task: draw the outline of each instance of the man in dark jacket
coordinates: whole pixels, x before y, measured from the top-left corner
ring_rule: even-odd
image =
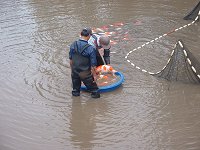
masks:
[[[88,41],[90,37],[90,35],[87,29],[83,29],[81,32],[81,38],[77,41],[73,42],[70,48],[69,56],[71,69],[71,75],[73,87],[72,95],[75,96],[80,96],[80,92],[81,82],[82,81],[87,88],[91,93],[91,97],[94,98],[99,98],[100,96],[99,90],[97,85],[95,81],[94,82],[94,78],[96,75],[95,69],[97,64],[96,55],[96,53],[95,48],[88,44]]]

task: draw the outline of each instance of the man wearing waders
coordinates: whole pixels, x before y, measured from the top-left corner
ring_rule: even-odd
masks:
[[[98,90],[98,87],[95,81],[94,82],[94,78],[96,74],[95,69],[97,64],[96,57],[96,53],[95,48],[88,44],[88,41],[90,37],[90,35],[87,29],[83,29],[81,33],[81,38],[77,41],[73,42],[70,48],[69,56],[71,69],[71,75],[73,88],[72,93],[73,96],[80,96],[80,92],[81,82],[82,81],[87,88],[91,93],[91,97],[94,98],[99,98],[100,96],[100,94]]]
[[[97,66],[103,65],[106,64],[106,65],[110,64],[110,48],[111,48],[110,44],[110,40],[108,36],[101,36],[97,34],[93,34],[91,28],[87,28],[88,31],[91,35],[89,41],[88,39],[88,43],[94,47],[95,47],[97,54],[96,53],[97,57]]]

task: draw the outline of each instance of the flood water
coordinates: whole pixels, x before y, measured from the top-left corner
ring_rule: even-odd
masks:
[[[200,150],[200,85],[171,82],[144,73],[131,66],[125,59],[126,54],[131,50],[163,34],[191,22],[181,19],[191,11],[198,2],[197,0],[184,1],[180,0],[108,0],[92,0],[88,1],[84,0],[0,0],[0,21],[0,150],[190,150]],[[85,27],[101,28],[107,26],[121,24],[125,25],[111,30],[119,33],[115,37],[116,44],[112,45],[111,63],[114,68],[124,74],[126,80],[118,90],[101,94],[101,98],[97,100],[92,99],[88,93],[83,92],[80,97],[71,97],[71,86],[70,69],[68,55],[70,43],[79,38],[80,30]],[[200,40],[200,28],[198,23],[169,35],[131,54],[128,58],[142,68],[152,72],[160,71],[166,63],[177,40],[181,39],[192,53],[200,60],[199,46]],[[123,39],[126,33],[128,40]]]

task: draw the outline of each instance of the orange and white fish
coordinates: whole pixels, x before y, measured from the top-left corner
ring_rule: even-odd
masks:
[[[108,76],[104,75],[99,75],[99,79],[108,80]]]
[[[125,24],[121,22],[117,22],[112,25],[117,26],[123,26]]]
[[[102,75],[100,74],[111,73],[112,75],[116,75],[115,74],[117,71],[113,69],[113,67],[109,65],[101,65],[96,68],[96,73]]]
[[[110,40],[110,44],[113,45],[117,44],[117,42],[112,40]]]

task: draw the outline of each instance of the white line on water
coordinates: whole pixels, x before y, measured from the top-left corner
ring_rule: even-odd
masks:
[[[188,63],[191,65],[191,62],[189,58],[187,58]]]
[[[178,40],[179,45],[183,48],[183,46],[181,42],[179,41]]]
[[[172,33],[187,27],[195,23],[199,18],[199,17],[198,15],[195,19],[195,20],[188,24],[182,26],[178,28],[177,28],[171,32],[167,33],[164,34],[148,42],[147,42],[144,44],[134,49],[127,53],[127,56],[126,54],[125,59],[128,59],[129,54],[132,53],[132,52],[140,49],[146,45],[147,45],[154,42],[159,39],[161,39],[161,38],[166,36]],[[152,74],[156,74],[157,73],[150,72],[137,66],[129,60],[126,61],[128,62],[134,67],[139,70],[143,70],[141,71],[143,72],[147,73],[146,72],[152,75]],[[183,44],[179,41],[177,42],[180,44],[181,48],[183,48]],[[188,57],[187,60],[190,65],[191,65],[191,62],[189,58]],[[164,69],[167,67],[165,65],[162,70],[157,72],[158,73],[159,73]],[[184,53],[187,58],[187,56],[187,54],[185,50],[183,50]],[[192,66],[193,71],[195,72],[197,70]],[[172,56],[174,52],[174,49],[171,53],[171,57],[173,57]],[[167,65],[170,62],[171,58],[169,60],[168,58],[168,60]],[[198,14],[199,16],[200,14],[200,10]],[[199,77],[200,79],[200,75],[196,75]],[[176,48],[176,43],[175,46]]]
[[[187,53],[184,49],[183,51],[185,56],[187,57]]]
[[[196,69],[192,66],[191,65],[192,70],[196,73]]]

